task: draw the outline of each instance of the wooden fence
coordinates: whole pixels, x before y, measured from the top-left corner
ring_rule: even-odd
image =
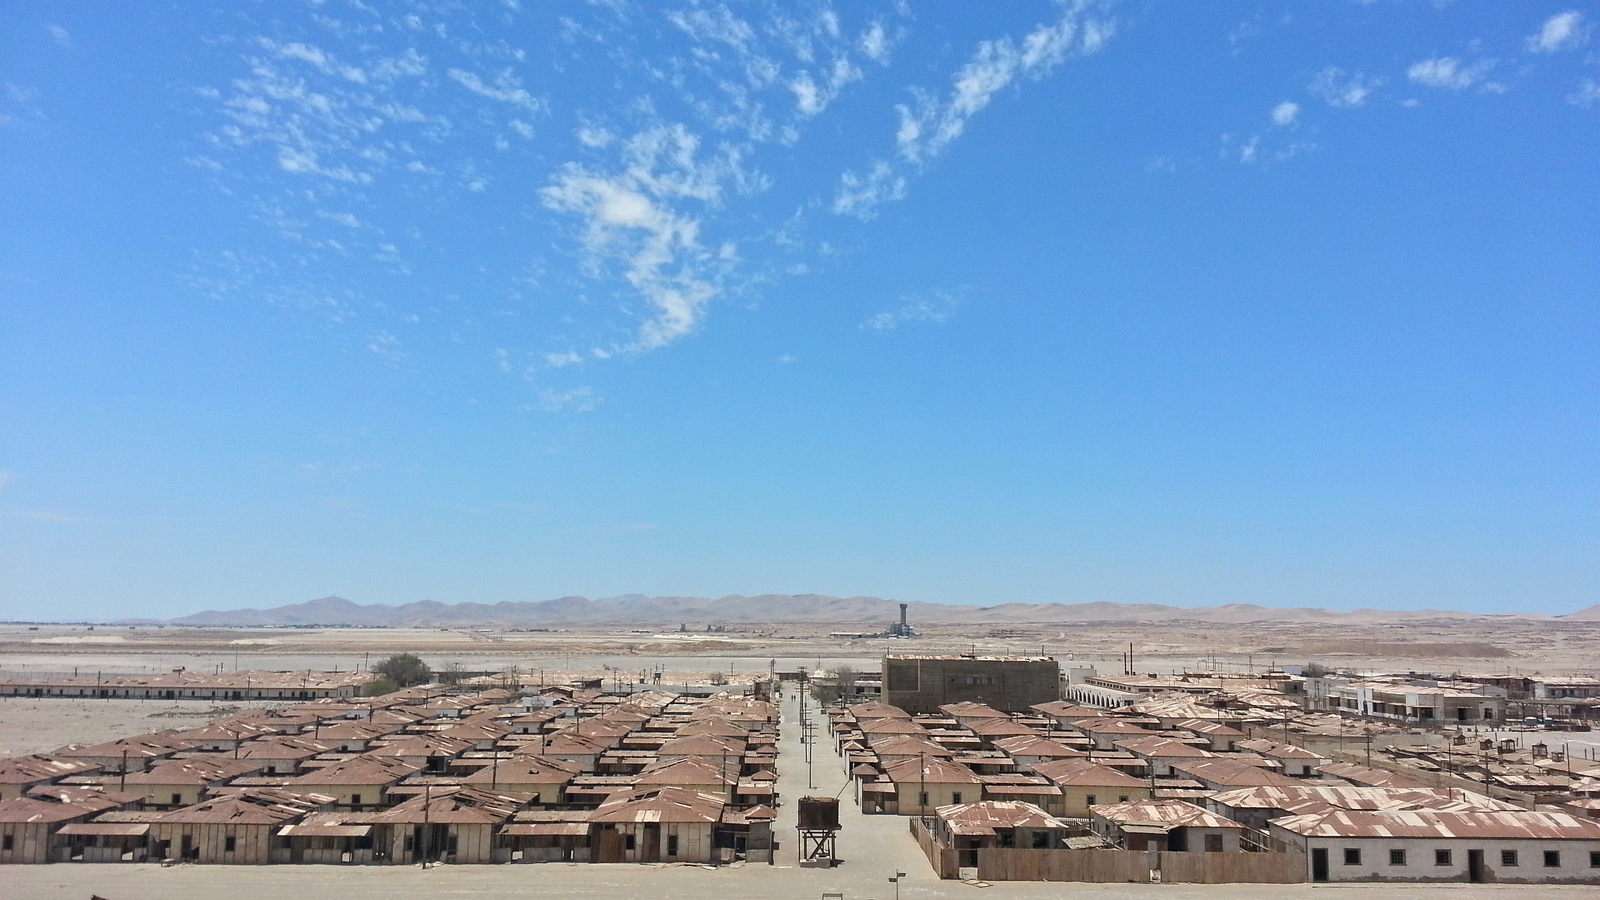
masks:
[[[958,877],[957,858],[957,850],[944,848],[939,844],[919,817],[909,817],[909,823],[911,832],[939,878],[944,879],[953,879]]]
[[[910,820],[912,833],[940,879],[960,878],[961,869],[976,861],[976,877],[985,881],[1046,881],[1100,883],[1150,883],[1154,864],[1161,882],[1211,884],[1240,883],[1298,883],[1306,881],[1305,855],[1297,852],[1158,852],[1105,849],[1090,850],[989,848],[974,850],[959,850],[942,847],[916,817]]]

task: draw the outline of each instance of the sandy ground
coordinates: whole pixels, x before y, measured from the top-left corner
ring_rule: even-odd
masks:
[[[469,669],[568,672],[581,667],[613,667],[626,673],[661,666],[675,677],[702,677],[711,670],[747,672],[841,658],[869,664],[886,652],[965,652],[1054,655],[1068,665],[1096,665],[1101,671],[1120,672],[1120,655],[1133,643],[1139,672],[1167,672],[1208,668],[1238,671],[1254,666],[1311,662],[1363,671],[1391,671],[1558,674],[1595,671],[1600,662],[1600,623],[1492,619],[1393,624],[1258,623],[1241,625],[1092,623],[1079,625],[927,626],[916,641],[829,639],[830,630],[861,630],[862,624],[729,626],[727,632],[677,632],[662,624],[626,628],[523,631],[455,629],[251,629],[53,626],[0,625],[0,673],[164,672],[181,665],[193,671],[315,668],[349,670],[392,652],[416,652],[436,665],[457,661]]]
[[[0,697],[0,758],[54,750],[70,743],[99,743],[159,730],[194,728],[248,703],[223,706],[213,702],[136,701],[130,700],[19,699]]]
[[[810,900],[831,891],[841,893],[846,900],[895,900],[895,886],[886,881],[891,872],[851,871],[848,865],[830,871],[784,867],[701,868],[570,864],[443,867],[424,871],[416,868],[289,866],[262,868],[212,866],[86,865],[7,866],[3,895],[20,900],[85,900],[93,894],[111,900],[280,900],[287,896],[349,900],[439,900],[458,896],[486,900],[523,900],[528,897],[660,900],[706,900],[709,896],[731,900]],[[1525,897],[1563,900],[1594,897],[1593,886],[1427,885],[1157,885],[997,883],[985,888],[934,879],[924,864],[922,871],[910,873],[901,886],[900,900],[942,900],[956,897],[977,900],[1057,900],[1064,897],[1090,897],[1114,900],[1274,900],[1278,898],[1414,898],[1420,900],[1520,900]]]

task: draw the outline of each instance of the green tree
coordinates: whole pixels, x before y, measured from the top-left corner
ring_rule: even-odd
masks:
[[[360,692],[361,696],[371,697],[385,695],[399,690],[399,685],[392,679],[386,676],[379,676],[363,685]]]
[[[431,682],[433,678],[433,671],[415,654],[403,653],[391,656],[374,666],[372,670],[375,674],[388,678],[400,687],[404,687]]]

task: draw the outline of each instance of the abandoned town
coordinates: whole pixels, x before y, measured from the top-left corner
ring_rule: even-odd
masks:
[[[115,900],[233,883],[178,874],[261,866],[285,869],[503,871],[507,880],[582,894],[580,872],[667,868],[692,893],[695,872],[734,874],[747,896],[800,896],[984,887],[1028,897],[1029,884],[1278,886],[1448,884],[1575,886],[1600,885],[1600,675],[1592,667],[1600,624],[1584,620],[1411,623],[1405,637],[1294,661],[1224,642],[1220,629],[1202,622],[1148,623],[1147,638],[1111,651],[1137,624],[938,626],[917,624],[904,606],[879,628],[853,631],[827,624],[540,628],[236,627],[163,625],[4,625],[0,677],[0,857],[9,883],[80,885]],[[1432,653],[1451,643],[1489,659],[1384,667],[1370,654]],[[1551,648],[1537,659],[1501,649],[1537,639]],[[1177,647],[1187,629],[1200,643]]]

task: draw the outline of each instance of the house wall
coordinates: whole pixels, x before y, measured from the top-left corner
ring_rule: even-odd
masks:
[[[714,861],[715,850],[712,838],[713,826],[709,823],[680,823],[664,822],[659,824],[659,841],[656,854],[661,862],[686,862],[709,863]],[[625,836],[631,835],[635,838],[634,849],[624,851],[624,862],[638,862],[644,859],[642,844],[646,837],[646,826],[641,823],[619,823],[616,830]],[[674,836],[678,838],[677,855],[668,855],[669,838]]]
[[[976,802],[982,799],[982,784],[971,784],[921,783],[910,781],[895,784],[899,813],[903,815],[916,815],[931,814],[936,807],[966,802]],[[919,794],[925,791],[929,795],[925,810],[919,808]]]
[[[496,826],[487,824],[469,824],[446,824],[434,839],[439,842],[434,848],[435,854],[440,860],[460,864],[493,862]],[[396,823],[388,828],[388,864],[407,865],[418,861],[413,840],[418,823]],[[383,839],[382,834],[374,834],[375,840]],[[454,854],[449,853],[453,838]],[[433,824],[430,828],[441,827]]]
[[[292,784],[283,786],[283,790],[299,794],[322,794],[336,797],[338,805],[363,808],[375,808],[383,806],[386,784],[352,785],[299,785]],[[358,796],[360,801],[356,802]]]
[[[49,823],[33,822],[29,823],[0,823],[0,863],[45,863],[50,861],[51,834],[54,829],[66,822]],[[12,849],[3,849],[4,838],[10,836]]]
[[[1090,786],[1068,785],[1062,787],[1064,799],[1063,815],[1078,818],[1087,818],[1089,814],[1089,806],[1150,799],[1153,792],[1146,786]]]
[[[152,806],[173,808],[198,804],[201,800],[206,788],[201,785],[184,785],[128,784],[125,790],[130,793],[137,793],[143,796],[143,802]],[[172,797],[177,794],[180,798],[175,804]]]
[[[1543,841],[1464,839],[1408,839],[1373,837],[1305,838],[1273,826],[1272,837],[1304,850],[1309,880],[1313,849],[1328,850],[1329,881],[1446,881],[1465,882],[1469,880],[1469,850],[1483,850],[1484,881],[1493,882],[1600,884],[1600,866],[1591,866],[1590,852],[1600,852],[1600,841]],[[1543,857],[1544,850],[1560,851],[1560,866],[1545,867]],[[1344,864],[1345,848],[1361,850],[1360,863],[1352,865]],[[1405,865],[1390,865],[1390,850],[1405,850]],[[1436,865],[1435,850],[1451,850],[1450,865]],[[1517,851],[1518,866],[1503,865],[1501,851]]]
[[[198,849],[198,856],[191,861],[203,864],[240,864],[259,865],[271,862],[272,838],[277,826],[210,823],[200,824],[168,823],[153,823],[150,832],[151,847],[158,847],[161,842],[169,842],[164,855],[168,858],[179,858],[183,848],[184,836],[190,837],[190,847]],[[236,841],[232,852],[227,850],[227,839],[231,835]]]

